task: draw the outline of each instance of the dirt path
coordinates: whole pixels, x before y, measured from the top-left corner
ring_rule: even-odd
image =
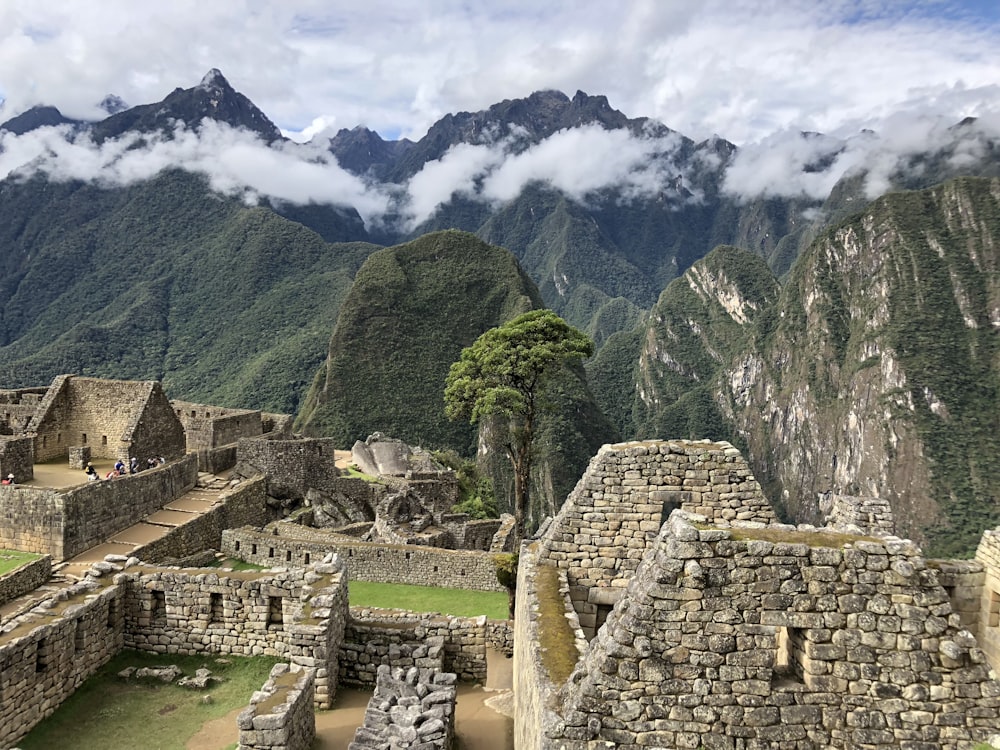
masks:
[[[187,750],[221,750],[239,741],[239,730],[236,723],[236,719],[245,706],[241,706],[234,709],[224,716],[207,722],[202,726],[201,730],[189,739],[185,746]]]

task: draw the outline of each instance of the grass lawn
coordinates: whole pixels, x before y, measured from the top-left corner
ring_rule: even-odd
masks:
[[[113,750],[129,748],[148,750],[184,750],[186,742],[208,721],[222,717],[234,709],[248,704],[253,692],[263,685],[276,659],[265,657],[251,659],[233,656],[189,656],[149,654],[125,650],[119,654],[93,676],[52,715],[40,723],[17,745],[24,750],[40,750],[54,748],[73,748],[77,750]],[[202,690],[194,690],[150,679],[120,678],[117,673],[129,666],[161,666],[175,664],[188,676],[193,676],[197,668],[204,667],[225,680]],[[205,704],[200,701],[205,694],[211,694],[214,703]]]
[[[0,549],[0,575],[5,574],[17,568],[26,563],[38,559],[41,555],[30,553],[4,549]]]
[[[508,597],[506,592],[491,592],[398,584],[352,581],[348,582],[350,606],[360,606],[411,610],[417,612],[434,612],[465,617],[485,615],[492,619],[508,619]]]

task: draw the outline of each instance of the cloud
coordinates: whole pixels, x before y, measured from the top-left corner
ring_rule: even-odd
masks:
[[[955,168],[967,166],[986,155],[987,141],[1000,141],[1000,87],[990,86],[948,97],[976,103],[977,120],[967,126],[956,127],[961,117],[936,115],[936,108],[923,103],[915,110],[898,112],[877,121],[878,130],[861,130],[848,137],[823,136],[786,130],[745,146],[738,151],[726,172],[723,184],[723,190],[743,201],[759,197],[801,197],[823,201],[840,179],[851,174],[864,174],[864,190],[870,200],[891,188],[893,175],[906,175],[922,168],[922,161],[913,158],[922,155],[944,155],[948,163]]]
[[[125,186],[151,178],[167,168],[178,168],[206,176],[213,190],[254,203],[260,195],[297,204],[320,203],[354,207],[367,222],[379,221],[391,203],[389,193],[377,186],[373,186],[340,168],[331,155],[317,148],[286,144],[270,148],[253,134],[206,119],[197,132],[180,126],[169,135],[128,135],[96,145],[86,133],[74,135],[67,127],[43,128],[18,136],[0,130],[0,178],[41,172],[58,181],[81,180],[107,186]]]
[[[715,133],[742,145],[785,130],[838,131],[845,123],[878,120],[919,98],[944,116],[955,103],[950,91],[979,89],[1000,79],[1000,11],[990,3],[878,0],[703,0],[640,0],[619,4],[611,14],[605,0],[498,0],[494,2],[373,0],[361,4],[315,0],[137,3],[132,0],[102,0],[81,13],[76,0],[0,3],[0,95],[6,97],[3,119],[37,103],[53,104],[71,116],[98,116],[94,105],[110,92],[133,104],[157,101],[176,87],[194,85],[209,68],[217,67],[288,133],[365,125],[389,137],[418,138],[446,112],[474,111],[545,88],[607,95],[612,105],[632,116],[650,116],[699,141]]]
[[[448,202],[454,193],[496,205],[514,200],[529,183],[543,183],[584,204],[597,193],[613,188],[626,200],[666,193],[677,199],[681,197],[680,187],[691,188],[673,156],[683,139],[676,133],[663,137],[637,136],[626,130],[606,130],[597,124],[559,131],[537,144],[524,148],[516,132],[488,144],[460,144],[453,147],[441,158],[427,163],[406,185],[407,200],[404,212],[412,228],[429,218],[439,206]]]

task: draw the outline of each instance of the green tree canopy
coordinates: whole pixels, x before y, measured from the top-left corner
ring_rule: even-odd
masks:
[[[447,416],[452,419],[468,417],[473,424],[490,417],[507,418],[510,438],[503,444],[514,471],[514,489],[515,531],[517,544],[523,537],[531,464],[531,446],[542,385],[548,377],[566,363],[593,354],[593,345],[586,335],[568,324],[551,310],[542,309],[527,312],[498,327],[486,331],[473,344],[462,351],[460,359],[451,366],[447,379],[444,397]]]

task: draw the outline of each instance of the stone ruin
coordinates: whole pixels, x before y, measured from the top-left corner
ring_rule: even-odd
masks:
[[[1000,662],[1000,530],[985,533],[974,561],[927,561],[912,543],[894,537],[891,509],[877,498],[823,497],[827,528],[781,525],[742,456],[727,442],[645,441],[603,447],[555,518],[522,548],[514,638],[517,748],[666,747],[734,750],[903,747],[915,750],[971,748],[1000,729],[1000,691],[988,665]],[[181,425],[190,457],[166,466],[172,484],[187,486],[196,471],[235,465],[239,502],[206,520],[204,534],[180,533],[156,549],[186,556],[209,538],[232,554],[279,566],[253,584],[233,574],[136,566],[118,572],[112,584],[90,580],[4,626],[0,639],[0,685],[0,713],[8,727],[0,741],[13,741],[57,705],[121,646],[170,652],[221,650],[219,644],[286,655],[293,667],[275,673],[238,721],[244,747],[308,747],[312,704],[328,704],[338,683],[397,685],[360,739],[447,741],[434,722],[437,709],[415,711],[411,690],[428,695],[449,672],[478,680],[485,672],[485,643],[511,631],[486,622],[420,617],[384,622],[385,615],[345,614],[347,597],[329,592],[314,564],[336,549],[332,563],[371,577],[417,575],[487,588],[486,556],[503,548],[501,539],[448,512],[454,500],[446,474],[411,448],[377,435],[355,446],[354,463],[378,476],[375,483],[338,472],[331,441],[293,438],[281,416],[171,401],[169,416],[155,387],[128,387],[130,412]],[[47,389],[0,390],[0,465],[31,465],[39,442],[62,444],[65,455],[108,437],[108,454],[121,455],[116,429],[72,413],[102,388],[66,375]],[[50,496],[32,488],[0,488],[4,508],[65,505],[59,550],[85,544],[75,513],[97,534],[113,527],[98,518],[118,497]],[[131,434],[128,450],[160,439],[144,426]],[[228,531],[222,520],[270,519]],[[394,716],[411,728],[426,725],[425,735],[399,731]],[[148,505],[158,490],[149,476]],[[317,517],[330,528],[310,528]]]
[[[905,747],[914,750],[971,748],[997,731],[1000,689],[983,650],[955,613],[935,569],[912,543],[889,536],[865,536],[775,523],[743,459],[729,444],[669,441],[604,446],[543,537],[524,549],[519,573],[515,644],[516,746],[520,748],[574,748],[651,747],[732,750]],[[556,575],[558,594],[549,593],[541,581]]]

